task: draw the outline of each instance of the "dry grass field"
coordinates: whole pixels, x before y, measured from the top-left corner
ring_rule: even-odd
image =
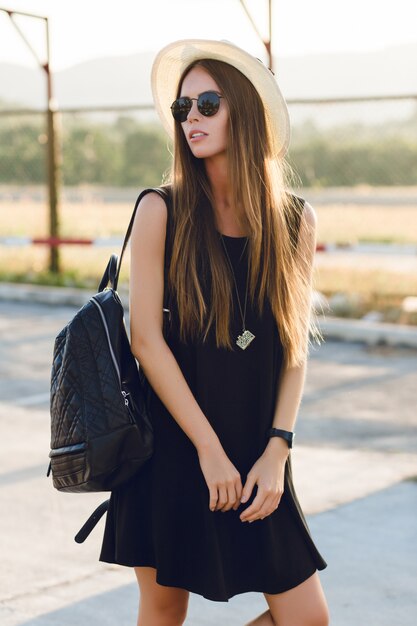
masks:
[[[349,204],[345,205],[337,205],[315,206],[318,218],[318,241],[328,243],[347,243],[370,242],[399,243],[417,243],[417,206],[391,206],[383,205],[361,206]]]
[[[363,205],[346,203],[324,204],[313,203],[318,216],[318,240],[324,242],[342,243],[364,241],[372,241],[396,243],[417,243],[417,206],[408,205],[383,204]],[[63,236],[74,237],[103,237],[122,234],[127,226],[133,207],[133,202],[101,202],[97,201],[73,203],[63,201],[60,212],[61,230]],[[48,211],[46,202],[0,200],[0,236],[43,236],[47,233]]]
[[[415,259],[363,258],[319,253],[316,257],[315,278],[315,288],[325,293],[343,292],[360,294],[365,301],[369,301],[369,309],[377,303],[398,306],[404,296],[417,294],[417,254]],[[417,244],[417,206],[387,203],[364,205],[349,203],[330,204],[314,202],[318,217],[318,241],[326,243],[387,242]],[[133,202],[106,202],[94,200],[90,202],[61,202],[61,236],[87,238],[119,236],[124,234],[132,212]],[[47,234],[48,214],[46,203],[29,199],[17,201],[0,199],[0,237],[11,236],[33,237]],[[63,284],[86,283],[94,287],[104,270],[110,252],[118,252],[118,247],[62,246],[61,251],[62,267],[64,271]],[[7,280],[20,275],[21,279],[36,281],[47,270],[48,250],[46,246],[6,247],[0,245],[0,279]],[[121,275],[122,282],[128,278],[128,254]]]

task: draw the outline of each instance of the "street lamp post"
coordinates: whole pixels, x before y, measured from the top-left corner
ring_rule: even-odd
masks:
[[[58,204],[58,166],[55,121],[55,109],[53,97],[52,77],[50,67],[50,48],[49,27],[48,18],[43,16],[1,8],[0,10],[6,13],[9,17],[13,25],[37,61],[40,66],[46,73],[47,87],[47,160],[49,207],[49,234],[51,238],[57,239],[59,235]],[[42,62],[35,51],[14,19],[14,15],[22,15],[26,17],[43,20],[45,25],[46,33],[46,62]],[[59,255],[59,248],[53,244],[50,248],[49,270],[57,274],[60,270]]]

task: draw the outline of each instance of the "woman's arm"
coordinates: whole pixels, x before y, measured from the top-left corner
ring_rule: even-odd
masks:
[[[303,364],[296,367],[287,368],[282,374],[278,382],[277,397],[273,422],[272,427],[292,431],[293,432],[303,391],[306,372],[306,360]],[[300,225],[298,252],[305,261],[301,264],[305,268],[306,276],[306,280],[311,291],[312,285],[313,264],[316,246],[316,215],[314,210],[306,201],[304,208]],[[289,448],[285,441],[277,437],[272,437],[268,445],[276,446],[285,450]],[[308,341],[307,335],[304,341]]]
[[[302,365],[295,367],[287,368],[283,373],[278,383],[277,399],[272,427],[282,429],[289,431],[294,431],[295,424],[304,386],[306,370],[306,361]],[[287,442],[283,439],[279,437],[271,437],[268,442],[267,447],[275,450],[280,454],[286,457],[289,453]]]
[[[198,453],[201,467],[210,492],[210,508],[238,506],[241,493],[241,483],[240,474],[228,458],[222,447],[217,435],[195,399],[173,354],[165,340],[163,334],[164,257],[167,217],[167,208],[163,199],[157,193],[149,193],[140,201],[132,230],[131,247],[130,292],[130,320],[132,352],[138,360],[148,381],[167,409],[195,446]]]
[[[163,199],[157,193],[148,193],[141,201],[138,207],[132,232],[131,244],[130,291],[130,323],[132,352],[138,360],[149,382],[168,410],[197,448],[215,443],[217,436],[201,410],[191,391],[173,354],[163,336],[164,257],[167,217],[167,208]]]

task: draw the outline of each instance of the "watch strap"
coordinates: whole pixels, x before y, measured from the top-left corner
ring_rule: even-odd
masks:
[[[293,444],[293,441],[295,434],[294,432],[288,431],[282,429],[274,428],[270,428],[267,433],[268,437],[268,438],[276,436],[277,437],[283,438],[287,443],[289,448],[292,448]]]

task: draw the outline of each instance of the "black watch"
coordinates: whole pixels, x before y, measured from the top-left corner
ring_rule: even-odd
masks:
[[[293,440],[296,433],[288,431],[281,429],[276,428],[272,428],[267,431],[268,438],[276,436],[277,437],[283,438],[287,442],[288,446],[288,448],[292,448],[293,444]]]

